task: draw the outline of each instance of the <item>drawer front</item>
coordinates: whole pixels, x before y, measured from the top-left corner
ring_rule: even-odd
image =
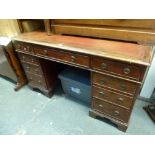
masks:
[[[68,62],[68,63],[80,65],[85,67],[89,67],[90,65],[90,60],[89,56],[87,56],[76,54],[70,52],[66,52],[62,50],[60,51],[61,50],[51,49],[46,49],[35,47],[34,46],[34,50],[37,55],[47,56],[48,57],[56,59],[60,61]]]
[[[20,53],[18,53],[19,59],[23,62],[29,63],[37,65],[39,65],[39,63],[38,59],[32,56]]]
[[[47,84],[46,86],[45,79],[44,80],[43,76],[40,76],[29,73],[26,74],[26,75],[28,79],[29,85],[33,87],[44,89],[47,89]]]
[[[129,111],[124,109],[117,106],[115,106],[106,102],[102,101],[98,99],[93,98],[92,109],[101,113],[103,113],[109,115],[114,118],[118,119],[124,122],[128,122],[129,116],[130,116],[130,112]]]
[[[34,74],[39,75],[41,76],[42,74],[41,70],[39,66],[32,65],[30,64],[22,63],[22,65],[26,73],[30,73]]]
[[[22,51],[28,53],[33,53],[33,47],[29,44],[16,41],[14,43],[15,50],[18,52],[18,51]]]
[[[92,78],[93,84],[97,84],[97,85],[110,88],[115,89],[123,93],[127,93],[128,94],[133,95],[135,94],[137,89],[139,88],[139,84],[138,84],[128,81],[113,77],[110,76],[97,73],[92,72],[94,73],[92,73]]]
[[[104,58],[94,57],[93,59],[92,57],[91,66],[92,68],[97,70],[110,73],[118,75],[124,77],[130,78],[136,80],[141,81],[142,79],[143,74],[142,73],[144,72],[144,68],[141,67],[136,65],[123,62],[115,61],[108,59]]]
[[[132,105],[133,97],[126,96],[112,91],[102,88],[101,88],[94,86],[93,87],[93,96],[104,100],[108,102],[114,103],[114,104],[122,106],[128,109],[130,109],[131,105]]]

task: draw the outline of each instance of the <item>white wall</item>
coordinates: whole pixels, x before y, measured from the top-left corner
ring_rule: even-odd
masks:
[[[150,98],[155,87],[155,56],[154,56],[150,67],[144,83],[143,87],[141,91],[140,96],[148,99]]]

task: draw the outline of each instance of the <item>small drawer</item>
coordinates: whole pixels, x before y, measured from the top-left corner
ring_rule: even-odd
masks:
[[[28,79],[29,84],[28,82],[28,84],[33,87],[44,89],[47,89],[47,85],[46,85],[44,77],[42,76],[35,75],[31,73],[27,73],[26,75]]]
[[[34,47],[34,50],[35,54],[48,57],[49,58],[55,59],[59,61],[67,62],[73,64],[75,64],[86,67],[89,67],[90,61],[90,60],[89,56],[81,55],[65,51],[56,49],[47,49],[36,47]]]
[[[138,81],[141,81],[144,73],[145,71],[145,67],[143,67],[139,65],[132,64],[118,61],[115,60],[115,61],[109,59],[97,57],[93,57],[91,63],[91,67],[94,69],[101,71],[106,72],[117,75],[124,77],[130,78]]]
[[[22,43],[22,42],[15,41],[14,44],[15,49],[17,52],[20,51],[28,53],[33,53],[33,48],[30,44],[26,43]]]
[[[93,84],[97,84],[95,85],[106,87],[117,90],[123,93],[129,94],[130,95],[134,95],[139,87],[139,84],[135,83],[125,80],[124,80],[114,77],[102,74],[96,73],[93,72],[92,74],[92,78]]]
[[[22,63],[22,67],[23,66],[26,73],[30,73],[29,72],[33,74],[39,75],[43,75],[42,74],[40,67],[38,66],[25,63]]]
[[[18,53],[18,56],[21,61],[24,62],[32,64],[39,65],[39,63],[38,59],[32,56],[26,54]]]
[[[95,98],[93,98],[92,105],[92,109],[99,112],[105,114],[106,116],[106,114],[112,117],[127,123],[129,119],[130,113],[129,111],[119,107],[103,101]]]
[[[104,100],[108,102],[110,102],[117,105],[124,107],[128,109],[130,109],[132,104],[133,98],[133,97],[126,96],[112,91],[102,88],[101,88],[94,86],[93,87],[93,96]]]

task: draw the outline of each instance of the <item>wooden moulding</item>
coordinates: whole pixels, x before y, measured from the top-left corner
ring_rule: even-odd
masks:
[[[89,112],[89,116],[93,118],[98,118],[96,117],[105,118],[107,119],[116,125],[120,131],[126,132],[127,128],[128,128],[128,124],[127,123],[123,123],[123,122],[111,117],[112,116],[109,116],[105,114],[97,112],[93,110],[90,110]]]

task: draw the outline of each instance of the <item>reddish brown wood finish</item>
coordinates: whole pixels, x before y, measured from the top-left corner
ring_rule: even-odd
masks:
[[[101,99],[112,104],[120,106],[125,108],[126,109],[130,110],[133,100],[133,97],[127,96],[128,95],[123,95],[121,94],[107,89],[94,86],[93,87],[93,96]]]
[[[54,59],[55,59],[66,62],[71,63],[77,65],[83,66],[85,67],[89,67],[90,63],[90,58],[87,56],[77,54],[69,52],[63,50],[53,49],[47,49],[44,47],[45,48],[41,47],[43,48],[34,47],[34,51],[36,55],[39,55]]]
[[[28,70],[24,64],[26,74],[29,78],[30,84],[33,87],[42,88],[43,91],[48,94],[49,90],[53,90],[54,86],[56,82],[57,71],[57,64],[55,64],[50,67],[50,62],[54,61],[66,64],[77,67],[80,67],[91,71],[92,76],[91,81],[93,89],[92,96],[92,101],[90,113],[90,116],[97,117],[95,116],[105,117],[109,119],[113,122],[118,125],[118,128],[124,131],[127,129],[128,123],[133,106],[139,89],[142,83],[147,66],[150,65],[153,53],[152,51],[152,47],[148,46],[143,46],[135,44],[120,42],[86,38],[66,36],[62,36],[56,35],[48,36],[44,33],[38,32],[34,32],[32,33],[27,33],[15,38],[15,43],[16,45],[20,44],[22,46],[16,46],[18,52],[27,53],[27,57],[26,55],[20,56],[21,62],[24,63],[27,61],[28,67]],[[106,95],[107,96],[103,96],[103,90]],[[51,60],[47,63],[46,59]],[[33,72],[30,76],[29,72]],[[22,48],[26,46],[26,49]],[[38,65],[39,69],[36,69]],[[37,60],[33,59],[36,58]]]
[[[130,113],[129,111],[114,105],[110,104],[107,102],[94,98],[93,97],[92,104],[92,109],[94,109],[96,111],[103,113],[107,115],[110,115],[112,117],[122,121],[126,123],[127,121],[128,123]]]
[[[20,59],[20,61],[23,61],[21,62],[35,65],[39,66],[39,60],[34,57],[33,57],[30,55],[29,55],[22,53],[18,53],[18,55]]]
[[[130,95],[134,95],[140,84],[138,84],[125,80],[120,79],[115,77],[106,75],[107,74],[92,73],[92,78],[93,84],[97,85],[102,87],[109,88],[116,91]]]
[[[144,46],[136,44],[117,41],[111,41],[99,39],[84,38],[80,37],[66,36],[57,35],[47,36],[46,33],[42,32],[32,32],[28,33],[25,33],[13,39],[15,40],[38,44],[43,45],[49,47],[57,47],[59,50],[64,49],[62,50],[68,49],[66,50],[77,52],[83,54],[81,55],[86,54],[94,56],[99,56],[103,58],[107,57],[111,59],[118,60],[135,63],[137,64],[148,65],[150,64],[153,52],[152,50],[152,46]]]
[[[57,83],[57,76],[55,64],[54,62],[45,61],[43,60],[30,55],[21,53],[18,53],[19,58],[24,69],[27,77],[29,86],[33,89],[37,88],[38,89],[42,91],[46,96],[51,97],[53,93],[53,91]],[[49,69],[50,67],[50,71]]]
[[[140,65],[139,66],[134,64],[117,61],[114,61],[109,59],[97,57],[93,57],[91,62],[91,66],[92,68],[100,71],[109,73],[124,77],[133,79],[138,81],[142,81],[143,77],[143,75],[145,72],[145,67]]]

